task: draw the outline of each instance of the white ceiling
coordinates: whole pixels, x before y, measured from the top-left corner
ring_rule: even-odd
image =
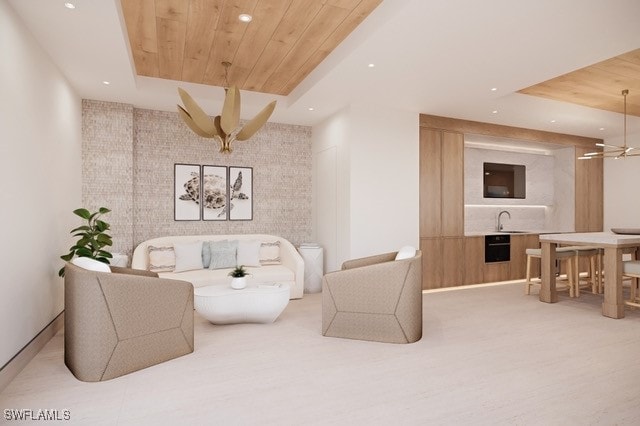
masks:
[[[622,132],[622,115],[516,93],[520,89],[640,47],[640,0],[546,0],[524,1],[502,0],[385,0],[336,50],[286,98],[243,91],[242,118],[253,116],[271,99],[279,99],[272,121],[313,126],[351,103],[363,103],[391,107],[415,112],[602,138],[619,137]],[[82,98],[128,103],[140,108],[175,111],[178,85],[187,89],[207,112],[214,115],[220,111],[223,92],[221,88],[136,76],[127,41],[119,0],[75,0],[76,10],[69,10],[63,6],[65,0],[7,0]],[[628,117],[628,134],[640,133],[640,117]],[[112,82],[107,86],[102,83],[103,79]]]

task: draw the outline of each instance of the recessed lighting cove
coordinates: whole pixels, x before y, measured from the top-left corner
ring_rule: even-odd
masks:
[[[248,14],[240,14],[238,17],[239,20],[243,22],[247,23],[252,21],[252,16]]]
[[[65,2],[64,5],[66,8],[71,9],[75,9],[76,7],[73,3],[69,2]]]

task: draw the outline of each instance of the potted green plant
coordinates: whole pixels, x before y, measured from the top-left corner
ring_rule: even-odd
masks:
[[[66,261],[71,261],[75,256],[80,257],[88,257],[99,261],[108,264],[112,254],[104,249],[104,248],[112,245],[112,237],[105,232],[111,228],[109,224],[100,219],[102,215],[110,212],[108,208],[102,207],[97,211],[93,213],[84,208],[78,208],[72,212],[86,221],[86,223],[70,231],[74,237],[79,237],[78,241],[69,249],[69,253],[60,257]],[[59,270],[59,276],[64,277],[64,267]]]
[[[234,289],[242,289],[246,287],[246,277],[248,273],[243,265],[235,267],[228,275],[232,277],[231,287]]]

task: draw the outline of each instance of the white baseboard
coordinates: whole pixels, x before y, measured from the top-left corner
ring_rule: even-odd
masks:
[[[64,325],[64,312],[62,312],[41,331],[10,360],[0,369],[0,392],[2,392],[9,384],[35,356],[45,345]]]

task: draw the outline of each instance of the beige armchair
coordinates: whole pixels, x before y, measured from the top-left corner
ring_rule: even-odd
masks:
[[[390,253],[344,262],[342,270],[327,274],[323,278],[323,318],[322,333],[326,336],[394,343],[411,343],[419,340],[422,336],[422,253],[417,251],[415,257],[402,260],[395,260],[396,253]]]
[[[112,273],[92,271],[67,263],[65,267],[65,308],[64,329],[65,363],[75,377],[82,381],[94,382],[112,379],[193,352],[194,347],[193,324],[193,285],[184,281],[161,279],[155,273],[111,266]]]

